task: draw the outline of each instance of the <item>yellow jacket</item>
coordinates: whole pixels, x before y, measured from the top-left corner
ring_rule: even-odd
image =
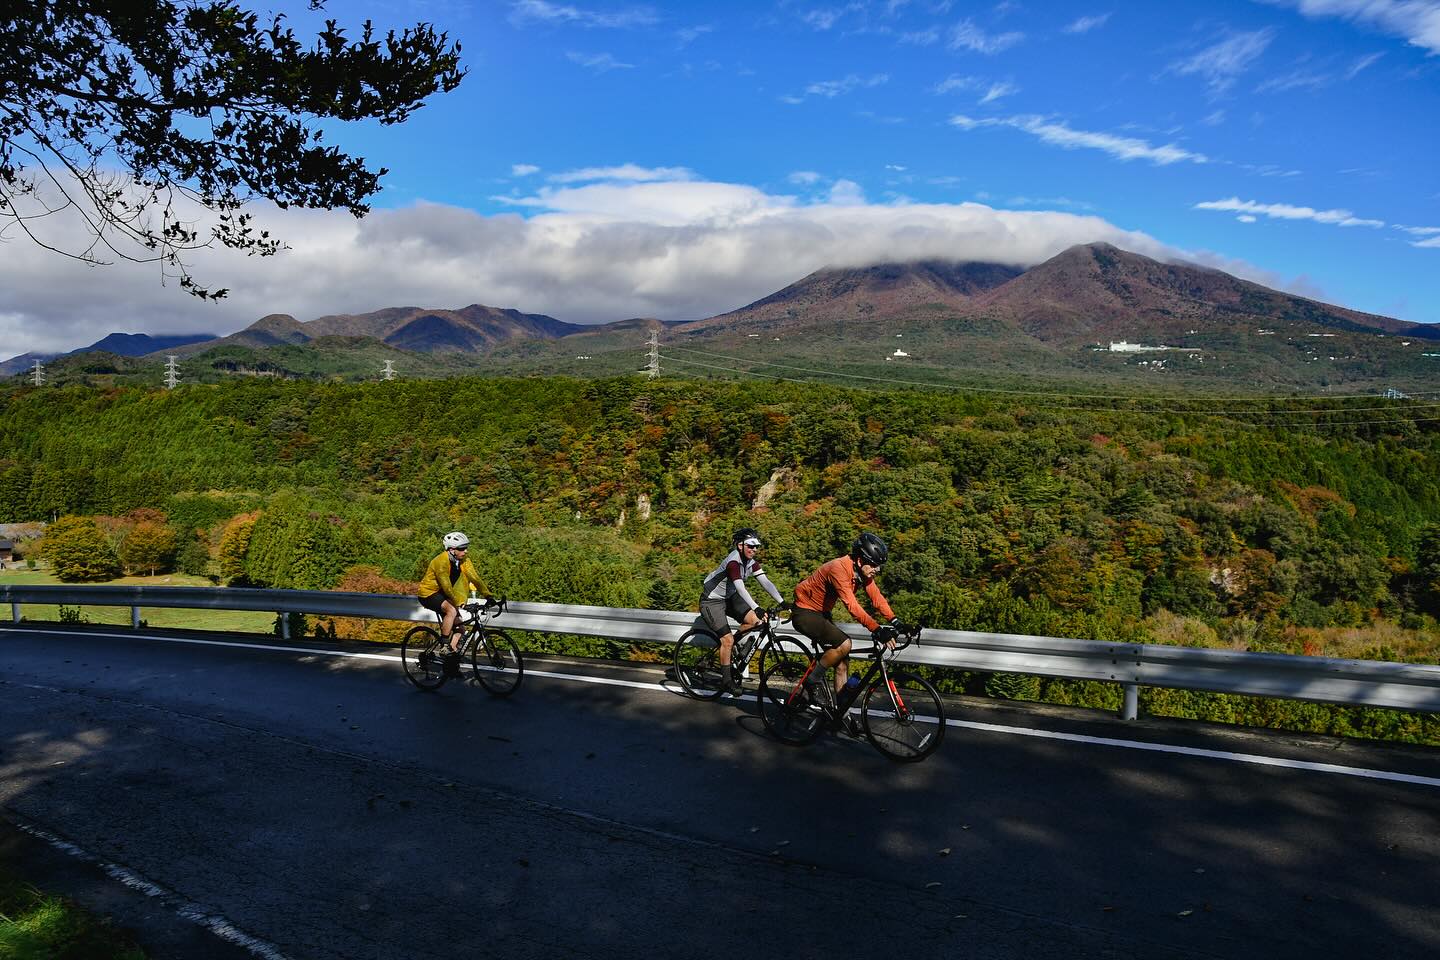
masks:
[[[419,597],[429,597],[441,592],[457,607],[462,606],[468,599],[467,584],[472,584],[481,596],[490,597],[490,591],[467,557],[460,565],[460,577],[452,584],[450,576],[450,558],[448,550],[437,555],[428,565],[419,584]]]

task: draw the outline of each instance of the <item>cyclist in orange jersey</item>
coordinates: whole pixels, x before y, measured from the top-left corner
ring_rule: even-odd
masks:
[[[874,580],[888,557],[888,547],[878,535],[866,532],[855,540],[849,554],[825,563],[810,576],[797,585],[791,623],[797,630],[817,643],[824,651],[819,660],[820,666],[807,681],[823,687],[825,668],[835,668],[835,693],[842,691],[847,679],[851,641],[831,620],[831,610],[840,601],[856,620],[872,633],[877,644],[894,645],[894,627],[900,623]],[[871,606],[890,624],[885,628],[861,606],[856,594],[863,591]]]

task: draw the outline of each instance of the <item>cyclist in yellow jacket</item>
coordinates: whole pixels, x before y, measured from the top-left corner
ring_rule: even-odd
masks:
[[[456,531],[447,534],[441,539],[445,550],[429,563],[420,581],[418,598],[421,605],[436,613],[441,618],[442,636],[448,639],[451,652],[447,658],[446,669],[458,672],[460,633],[454,629],[460,608],[468,601],[468,588],[472,586],[479,595],[487,599],[492,598],[489,589],[467,557],[469,541],[464,533]]]

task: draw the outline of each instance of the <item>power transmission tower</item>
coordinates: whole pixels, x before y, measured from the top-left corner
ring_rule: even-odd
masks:
[[[177,355],[167,355],[166,375],[164,381],[167,389],[173,389],[180,381],[177,364]]]
[[[645,369],[648,378],[653,379],[660,375],[660,359],[658,339],[658,331],[651,330],[648,342],[649,348],[647,365]]]
[[[43,363],[37,359],[33,364],[32,378],[35,386],[41,386],[44,382],[44,378]]]
[[[385,360],[382,372],[382,379],[389,382],[395,378],[395,372],[393,368],[393,361],[389,360]]]

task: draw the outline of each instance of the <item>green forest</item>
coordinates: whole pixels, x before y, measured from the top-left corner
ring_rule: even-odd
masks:
[[[293,588],[401,589],[416,578],[448,529],[469,533],[473,559],[497,592],[521,600],[694,610],[701,576],[723,556],[735,527],[761,529],[767,573],[785,591],[864,530],[879,532],[892,546],[881,584],[899,614],[937,627],[1354,658],[1435,662],[1440,640],[1440,431],[1423,418],[1337,417],[1252,404],[1244,412],[1085,408],[1082,401],[928,391],[862,391],[812,384],[621,378],[588,381],[558,377],[339,383],[256,381],[175,388],[13,387],[0,400],[0,522],[51,521],[44,543],[20,544],[70,579],[106,579],[124,572],[176,569],[228,583]],[[1141,707],[1155,713],[1440,743],[1436,717],[1147,689]],[[961,675],[945,679],[951,690],[1106,707],[1119,703],[1118,687],[1027,677]]]

